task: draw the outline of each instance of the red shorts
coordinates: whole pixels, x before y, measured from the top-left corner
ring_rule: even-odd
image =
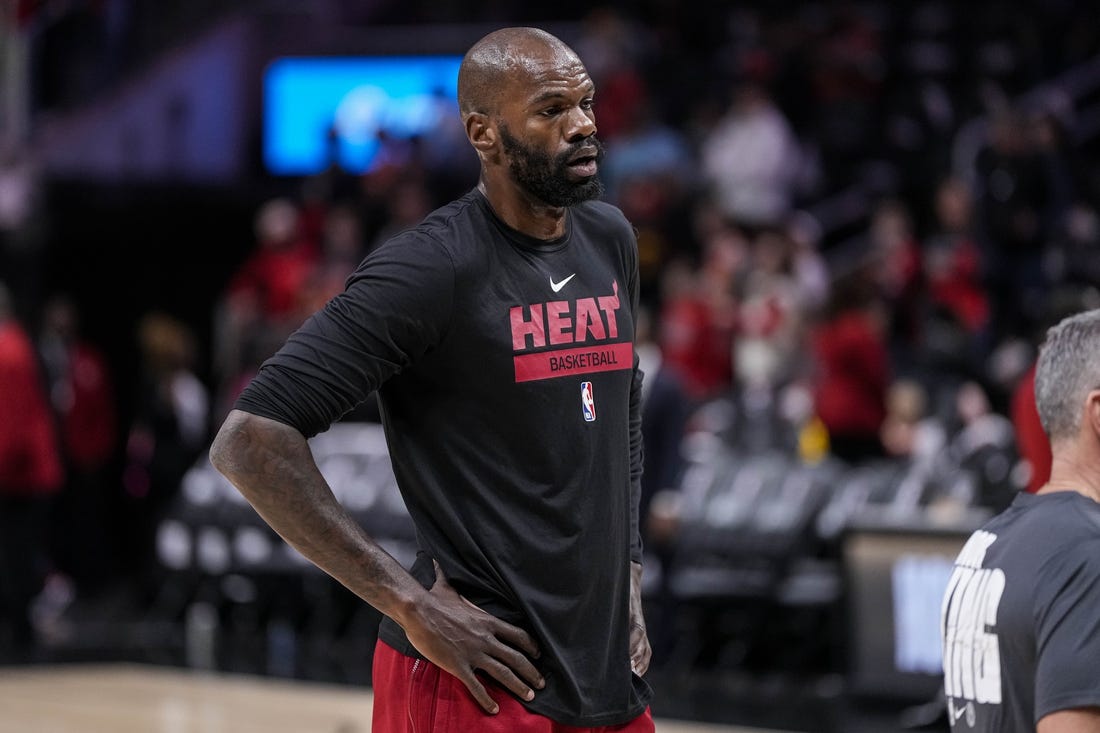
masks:
[[[461,681],[426,660],[417,660],[402,654],[380,640],[376,647],[373,664],[373,685],[374,691],[372,733],[422,733],[462,731],[475,731],[482,733],[654,733],[655,727],[649,709],[633,720],[620,725],[583,728],[561,724],[529,711],[517,700],[501,688],[491,684],[485,686],[499,706],[497,715],[486,714]]]

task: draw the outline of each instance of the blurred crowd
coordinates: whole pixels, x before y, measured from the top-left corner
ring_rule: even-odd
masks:
[[[1049,2],[1041,17],[993,4],[802,2],[781,11],[758,4],[642,3],[632,11],[609,5],[584,10],[572,42],[596,83],[598,133],[608,149],[601,168],[607,199],[621,208],[638,229],[643,308],[639,342],[645,372],[646,500],[677,485],[684,463],[682,443],[691,432],[711,431],[745,452],[781,448],[802,462],[832,457],[849,463],[926,455],[983,418],[1009,421],[1023,461],[1013,480],[1023,490],[1041,478],[1043,441],[1027,399],[1031,364],[1045,327],[1069,311],[1100,305],[1100,218],[1093,132],[1058,79],[1100,51],[1087,3]],[[476,160],[462,138],[387,140],[368,171],[346,171],[336,164],[303,180],[290,181],[255,210],[252,247],[212,304],[208,364],[192,327],[167,313],[149,312],[139,323],[140,385],[118,385],[98,348],[81,336],[79,313],[61,292],[44,304],[35,323],[16,318],[0,296],[0,576],[8,636],[23,646],[50,632],[51,610],[76,594],[98,592],[115,580],[151,582],[156,523],[246,380],[294,328],[338,291],[362,257],[382,241],[475,184]],[[120,388],[139,392],[134,415],[119,416],[114,406]],[[413,20],[418,3],[384,4],[394,22]],[[377,420],[369,403],[346,419]],[[971,128],[982,133],[969,149],[958,142]],[[730,409],[719,429],[714,422],[716,404]],[[999,506],[1005,496],[971,498]]]

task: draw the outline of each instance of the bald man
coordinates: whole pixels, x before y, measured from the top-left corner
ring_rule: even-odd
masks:
[[[1048,331],[1036,365],[1035,400],[1042,425],[1051,442],[1052,461],[1049,479],[1035,494],[1020,492],[1011,506],[973,534],[960,553],[943,602],[944,682],[951,730],[979,733],[1100,733],[1100,676],[1096,675],[1100,651],[1100,335],[1100,309],[1069,316]]]
[[[210,459],[288,543],[384,615],[374,661],[375,733],[433,730],[561,733],[594,728],[643,733],[653,730],[645,674],[650,656],[640,595],[641,555],[637,511],[642,461],[640,398],[642,377],[633,346],[638,297],[638,266],[634,229],[619,210],[599,200],[601,146],[596,136],[593,83],[578,56],[561,40],[537,28],[503,28],[480,39],[466,54],[459,72],[459,104],[466,134],[481,162],[477,186],[369,254],[338,295],[307,321],[260,369],[215,437]],[[306,439],[324,430],[377,389],[394,473],[418,534],[419,557],[408,570],[378,546],[337,502],[313,460]]]

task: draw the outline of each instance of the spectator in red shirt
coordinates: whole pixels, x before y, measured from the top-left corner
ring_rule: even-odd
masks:
[[[44,307],[37,346],[46,374],[51,401],[59,430],[66,471],[66,482],[52,513],[53,538],[51,554],[58,570],[70,576],[80,592],[96,592],[105,583],[111,571],[111,543],[107,535],[109,491],[118,487],[109,475],[119,442],[119,432],[115,388],[110,366],[101,350],[81,335],[79,314],[75,303],[66,295],[56,295],[48,300]]]
[[[949,177],[940,183],[935,197],[936,231],[925,240],[923,260],[929,300],[933,310],[943,313],[955,329],[961,330],[968,342],[984,354],[992,310],[984,282],[985,275],[982,254],[977,240],[973,233],[972,194],[968,185],[960,179]]]
[[[248,378],[261,361],[272,353],[277,345],[305,319],[300,306],[306,286],[319,261],[319,243],[307,237],[299,205],[289,199],[276,197],[264,203],[255,215],[255,248],[231,277],[221,298],[215,320],[217,395],[220,402],[231,402],[240,381]]]
[[[924,282],[921,248],[915,233],[911,212],[905,202],[895,199],[885,199],[877,204],[872,213],[868,234],[876,284],[890,314],[889,339],[896,354],[907,355],[917,348],[923,335],[921,304]]]
[[[690,271],[680,263],[675,263],[666,268],[662,276],[662,304],[658,319],[661,324],[658,342],[667,365],[683,381],[686,392],[695,403],[727,395],[733,386],[733,351],[738,322],[735,282],[747,261],[747,242],[737,229],[727,224],[718,224],[705,237],[703,263],[697,271]]]
[[[831,452],[841,459],[852,462],[884,454],[880,433],[886,412],[885,405],[892,369],[885,333],[886,319],[883,307],[874,294],[873,280],[858,272],[837,282],[824,320],[812,328],[810,338],[815,370],[812,378],[815,412],[827,430]]]
[[[53,419],[34,342],[16,317],[6,288],[0,285],[0,616],[10,627],[11,647],[17,659],[33,650],[36,640],[30,613],[31,602],[42,586],[48,567],[46,548],[47,517],[51,501],[60,489],[65,476]]]

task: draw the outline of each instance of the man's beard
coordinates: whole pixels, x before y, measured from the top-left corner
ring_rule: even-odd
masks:
[[[529,193],[550,206],[564,207],[599,198],[604,193],[604,186],[598,174],[579,180],[571,180],[569,172],[569,160],[585,147],[595,147],[597,163],[603,158],[604,148],[594,135],[572,145],[570,149],[557,156],[553,156],[525,145],[512,135],[502,124],[499,129],[504,150],[509,158],[509,167],[515,181]]]

